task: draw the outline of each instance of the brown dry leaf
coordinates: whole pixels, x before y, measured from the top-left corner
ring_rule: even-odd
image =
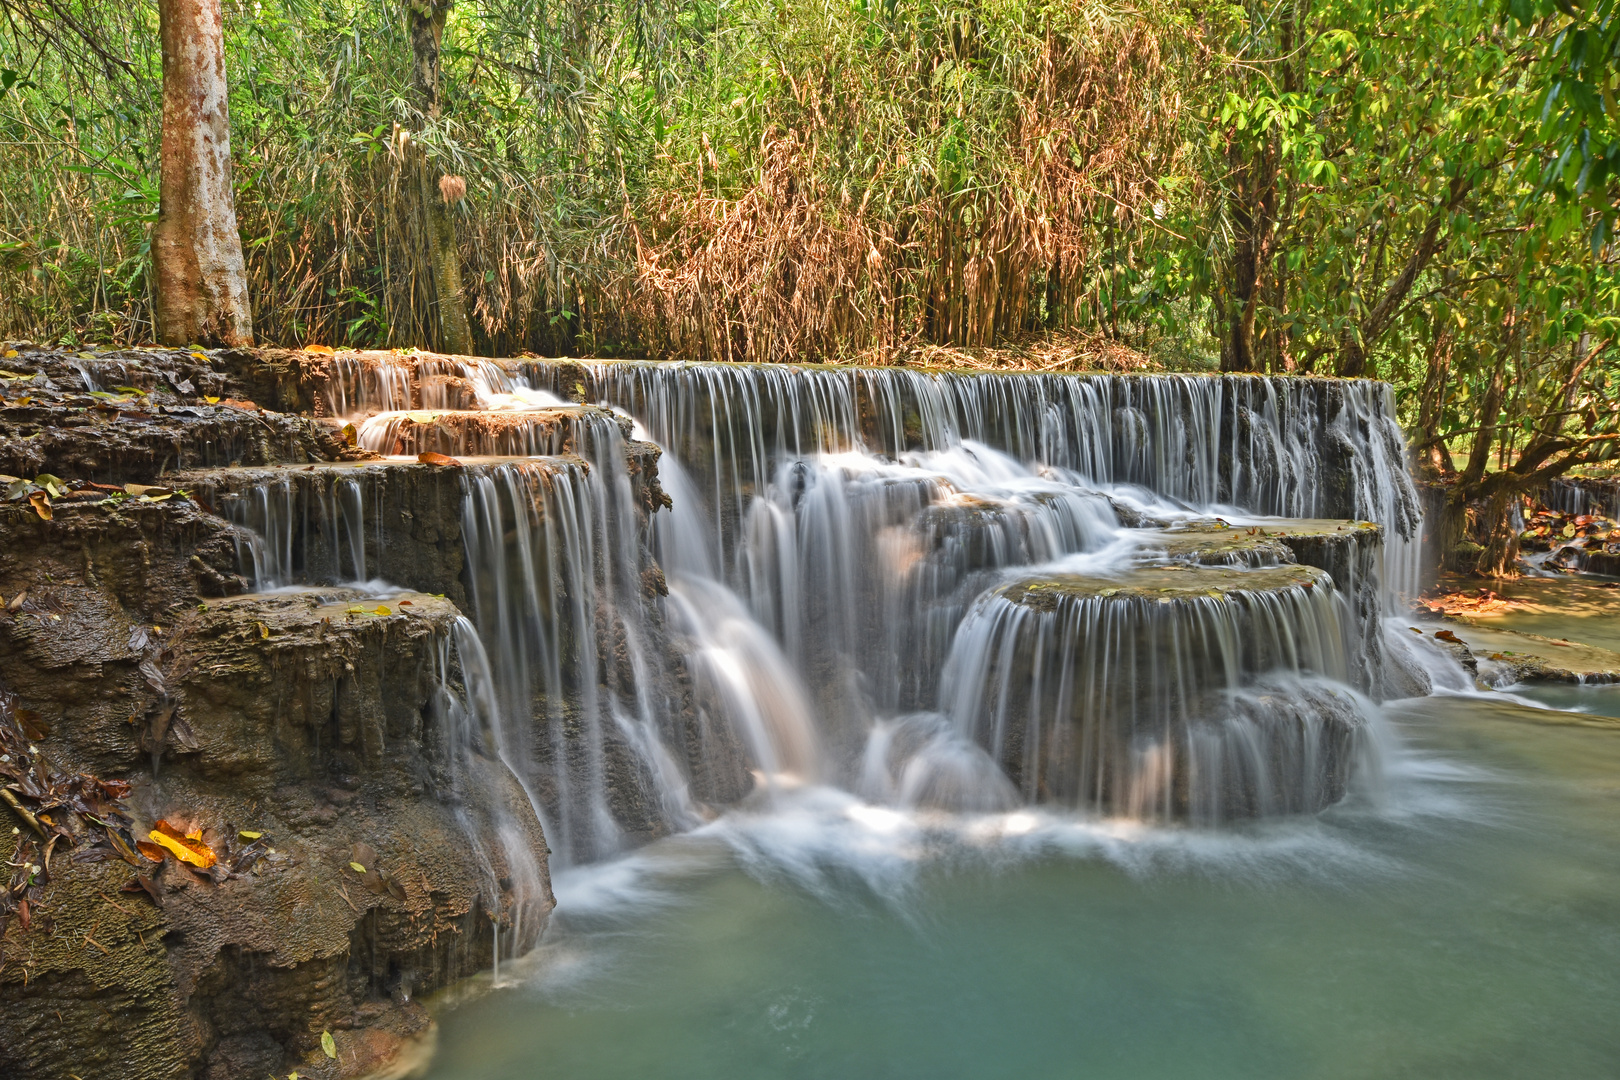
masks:
[[[36,491],[29,495],[29,501],[40,518],[47,521],[51,521],[53,517],[49,496],[45,491]]]
[[[136,840],[136,849],[143,857],[154,862],[162,862],[166,854],[165,849],[157,844],[143,840]]]
[[[370,866],[375,864],[377,860],[377,853],[372,846],[364,842],[356,842],[351,849],[351,860],[364,866]]]
[[[123,486],[123,490],[129,495],[138,497],[143,496],[164,496],[173,494],[173,489],[166,487],[128,483]]]
[[[154,880],[146,875],[138,874],[123,886],[120,891],[130,893],[144,892],[159,908],[163,907],[163,902],[161,894]]]
[[[131,865],[140,868],[141,863],[135,852],[126,844],[117,828],[111,827],[104,829],[108,839],[114,849],[122,859]]]
[[[304,351],[320,355],[334,355],[335,351],[332,347],[324,345],[314,344],[304,345]]]
[[[260,411],[258,405],[251,401],[229,398],[220,401],[219,404],[228,407],[244,411],[253,412]]]
[[[21,727],[24,734],[31,740],[37,741],[46,738],[51,732],[51,727],[40,715],[36,710],[21,708],[13,710],[13,715]]]
[[[1435,633],[1434,637],[1439,640],[1451,643],[1462,643],[1455,633],[1448,629],[1446,630],[1441,630]]]
[[[201,839],[201,830],[196,830],[184,834],[165,820],[160,820],[149,834],[149,839],[169,851],[179,860],[202,869],[210,868],[217,861],[214,852]]]
[[[125,798],[130,794],[131,785],[128,781],[113,779],[101,779],[97,778],[96,782],[108,798],[116,800]]]
[[[451,466],[460,467],[462,463],[454,457],[436,452],[424,452],[417,455],[417,459],[419,463],[441,466]]]
[[[17,594],[13,598],[7,606],[6,610],[13,614],[19,611],[25,602],[27,597],[27,589],[23,589]]]

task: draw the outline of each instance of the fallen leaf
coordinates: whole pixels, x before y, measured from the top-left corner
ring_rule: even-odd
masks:
[[[392,614],[391,610],[385,605],[379,605],[372,613],[378,616],[388,616]]]
[[[44,721],[36,710],[22,708],[14,709],[13,716],[18,722],[27,738],[37,741],[46,738],[51,732],[50,725]]]
[[[342,429],[342,434],[346,445],[350,447],[356,447],[358,435],[356,427],[353,423],[346,423]]]
[[[143,840],[137,840],[135,846],[137,851],[146,858],[154,862],[162,862],[165,857],[165,849],[157,844]]]
[[[362,875],[367,872],[367,868],[358,862],[352,861],[349,864],[349,868]]]
[[[232,408],[244,411],[253,412],[260,411],[258,405],[251,401],[237,399],[227,398],[220,401],[219,404]]]
[[[47,521],[53,520],[53,515],[48,494],[44,491],[36,491],[29,495],[28,500],[40,518]]]
[[[351,860],[366,865],[375,865],[377,858],[377,853],[372,846],[364,842],[356,842],[351,849]]]
[[[4,354],[4,358],[13,358],[19,355],[18,351],[15,349],[7,349]]]
[[[208,395],[204,395],[204,400],[209,404],[218,404],[221,399],[219,396]]]
[[[158,908],[163,908],[163,900],[155,881],[150,877],[143,874],[138,874],[123,886],[121,891],[130,893],[144,892]]]
[[[393,876],[386,877],[386,886],[388,894],[396,900],[403,902],[407,899],[406,891],[397,878]]]
[[[122,489],[131,496],[152,496],[169,495],[173,493],[173,489],[167,487],[126,483]]]
[[[257,840],[263,837],[263,833],[256,831],[240,830],[238,834],[240,838],[248,840]]]
[[[1450,643],[1463,644],[1462,640],[1453,632],[1448,629],[1437,631],[1434,635],[1436,639]]]
[[[402,600],[398,602],[400,606],[412,606],[414,602],[407,600]]]
[[[7,611],[11,613],[15,613],[20,610],[26,600],[27,594],[27,589],[22,589],[10,602],[7,606]]]
[[[337,1056],[335,1041],[329,1030],[322,1032],[321,1039],[321,1045],[323,1050],[328,1057],[335,1060]]]
[[[261,639],[268,639],[270,636],[270,628],[262,621],[255,624],[258,630]]]
[[[418,410],[407,412],[407,418],[417,424],[430,424],[435,422],[441,414],[439,412]]]
[[[314,344],[309,344],[303,347],[305,352],[321,355],[334,355],[335,351],[332,347],[324,345]]]
[[[451,466],[460,467],[462,463],[453,457],[435,452],[422,452],[417,457],[418,462],[438,466]]]
[[[160,820],[149,834],[149,839],[169,851],[179,860],[205,870],[215,864],[216,857],[212,849],[202,842],[200,829],[185,835],[165,820]]]

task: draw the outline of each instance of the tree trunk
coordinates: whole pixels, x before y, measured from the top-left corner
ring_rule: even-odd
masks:
[[[419,148],[417,164],[424,221],[440,334],[440,350],[455,354],[470,354],[473,349],[472,336],[464,298],[456,228],[448,191],[440,184],[441,178]],[[413,82],[423,114],[431,120],[440,116],[439,80],[441,40],[451,0],[411,0],[409,7],[409,28],[414,60]]]
[[[1232,372],[1254,371],[1257,367],[1254,345],[1255,325],[1264,260],[1260,250],[1269,224],[1267,211],[1274,198],[1274,178],[1268,183],[1265,146],[1250,155],[1235,138],[1228,154],[1237,187],[1230,203],[1234,237],[1232,257],[1228,273],[1227,319],[1221,353],[1221,370]]]
[[[1519,532],[1513,526],[1512,516],[1514,505],[1519,496],[1517,485],[1502,483],[1489,497],[1480,519],[1480,532],[1486,539],[1473,570],[1477,575],[1498,578],[1518,578],[1516,566],[1519,548]]]
[[[159,0],[163,87],[159,217],[153,233],[156,336],[165,345],[251,345],[253,338],[249,291],[234,206],[220,0]]]

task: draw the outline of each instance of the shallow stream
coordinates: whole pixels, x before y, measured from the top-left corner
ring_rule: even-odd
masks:
[[[924,816],[876,808],[824,789],[788,793],[774,812],[738,813],[620,860],[563,873],[548,943],[520,964],[503,966],[498,987],[445,1009],[431,1080],[813,1078],[1392,1078],[1595,1077],[1616,1075],[1620,1050],[1620,726],[1524,707],[1504,698],[1443,696],[1392,705],[1385,783],[1321,815],[1211,831],[1082,820],[1030,811],[983,817]]]

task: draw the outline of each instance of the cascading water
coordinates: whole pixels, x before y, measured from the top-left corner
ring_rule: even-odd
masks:
[[[1102,814],[1203,823],[1316,809],[1338,799],[1367,744],[1365,691],[1379,693],[1386,651],[1378,645],[1380,590],[1412,589],[1420,521],[1387,386],[1343,381],[1189,377],[963,376],[909,371],[621,363],[501,362],[399,357],[334,363],[325,407],[357,426],[361,446],[408,458],[266,478],[241,487],[229,513],[258,537],[244,553],[261,583],[374,575],[453,596],[488,654],[490,734],[479,745],[522,780],[563,863],[596,860],[658,833],[690,827],[748,792],[823,783],[896,805],[982,813],[1040,801]],[[426,450],[466,457],[457,471],[414,464]],[[1333,520],[1281,524],[1276,517],[1361,518],[1380,528]],[[655,482],[649,440],[664,450]]]

